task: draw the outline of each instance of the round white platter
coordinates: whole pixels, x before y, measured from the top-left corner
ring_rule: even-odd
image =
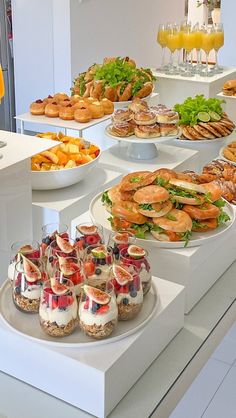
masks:
[[[193,232],[188,244],[188,248],[203,245],[208,242],[212,241],[216,239],[226,232],[231,227],[234,222],[235,218],[235,214],[232,205],[227,202],[223,210],[230,216],[231,220],[224,225],[220,227],[215,230],[202,233],[198,232]],[[108,219],[111,215],[107,212],[101,200],[102,193],[97,194],[91,202],[89,209],[92,220],[99,224],[108,231],[112,231],[111,225]],[[185,241],[171,242],[157,241],[151,234],[147,234],[147,239],[143,239],[137,238],[137,245],[141,245],[148,247],[157,247],[173,249],[176,248],[185,248]]]
[[[177,138],[174,136],[161,136],[154,138],[149,138],[145,139],[143,138],[139,138],[134,135],[127,137],[118,137],[110,133],[109,129],[111,125],[110,123],[105,129],[106,135],[118,141],[128,144],[127,154],[131,159],[144,160],[156,158],[158,155],[156,144],[171,140]]]
[[[74,332],[69,336],[61,338],[54,338],[49,336],[43,332],[40,326],[38,314],[33,314],[20,312],[15,306],[13,302],[11,293],[12,289],[9,280],[6,280],[3,284],[0,290],[0,314],[5,324],[15,332],[34,341],[53,346],[62,347],[77,347],[81,348],[86,347],[92,347],[118,341],[136,332],[146,325],[151,319],[157,311],[159,303],[158,289],[153,281],[151,289],[149,292],[144,298],[143,306],[137,317],[129,321],[119,321],[115,331],[108,338],[101,340],[96,340],[88,336],[77,326]]]
[[[219,157],[225,161],[235,166],[236,166],[236,162],[234,162],[228,159],[224,156],[223,151],[225,147],[224,145],[220,150],[219,153]]]

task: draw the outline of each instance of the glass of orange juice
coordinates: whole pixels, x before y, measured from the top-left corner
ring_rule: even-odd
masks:
[[[194,68],[194,73],[196,74],[200,74],[202,70],[201,56],[202,40],[202,36],[203,32],[200,26],[199,27],[199,23],[196,23],[193,28],[193,30],[195,37],[194,43],[197,54],[197,63],[195,67]]]
[[[215,58],[216,62],[215,65],[212,70],[214,73],[215,74],[219,74],[223,72],[223,67],[220,67],[218,63],[218,52],[220,48],[224,45],[224,32],[223,25],[220,23],[216,24],[214,24],[214,42]]]
[[[167,71],[166,69],[166,74],[170,74],[175,75],[180,73],[174,64],[174,54],[176,50],[180,48],[180,46],[179,29],[177,25],[173,24],[170,24],[166,27],[168,28],[167,41],[167,47],[170,51],[170,61]]]
[[[202,76],[204,76],[208,77],[213,75],[213,73],[209,68],[209,54],[212,49],[214,49],[214,41],[215,37],[214,34],[214,30],[212,26],[208,25],[203,28],[202,37],[202,48],[206,55],[206,67],[201,73]]]
[[[0,63],[0,102],[1,104],[1,100],[4,96],[5,91],[4,84],[4,82],[3,73],[2,68]]]
[[[157,38],[157,42],[162,48],[162,56],[161,67],[156,69],[159,71],[164,71],[165,69],[165,52],[167,44],[167,40],[168,30],[167,25],[163,24],[160,24],[158,28]]]
[[[184,73],[180,74],[185,77],[191,77],[194,75],[192,71],[191,72],[190,55],[191,51],[195,48],[195,42],[194,44],[195,39],[195,35],[190,25],[187,25],[184,32],[183,33],[183,48],[185,49],[186,53],[186,70]]]

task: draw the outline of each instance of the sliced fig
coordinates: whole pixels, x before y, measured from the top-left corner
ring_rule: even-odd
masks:
[[[30,253],[34,251],[34,248],[30,245],[24,245],[26,246],[22,246],[19,251],[21,254],[25,254]]]
[[[102,245],[92,249],[91,252],[93,256],[97,258],[102,259],[106,258],[106,250],[105,246]]]
[[[133,280],[133,278],[131,274],[124,268],[118,265],[113,264],[113,272],[114,276],[118,283],[119,284],[122,286],[128,283],[128,282]]]
[[[60,271],[64,274],[62,275],[68,276],[73,275],[77,270],[78,272],[78,266],[76,263],[67,261],[64,257],[59,257],[58,255],[59,267]]]
[[[90,299],[99,304],[104,305],[108,304],[110,300],[110,295],[103,291],[94,287],[88,285],[84,285],[84,291],[85,293]]]
[[[58,235],[56,235],[56,242],[61,251],[62,251],[67,254],[71,253],[73,251],[73,247],[70,243],[70,242],[64,239]]]
[[[145,257],[146,253],[146,252],[142,247],[134,245],[130,245],[127,250],[128,253],[130,257],[135,258],[133,259],[137,259]]]
[[[78,225],[76,228],[81,234],[86,236],[88,235],[92,235],[96,234],[98,229],[96,225],[86,226],[88,225]]]
[[[112,238],[115,243],[120,244],[128,244],[129,240],[129,234],[125,232],[123,233],[117,233],[117,234],[112,237],[114,238]]]
[[[24,256],[22,254],[23,264],[23,269],[25,273],[26,278],[28,282],[36,282],[36,281],[41,279],[41,273],[38,267],[31,261]]]
[[[64,284],[60,283],[56,280],[52,278],[51,280],[51,284],[52,292],[53,290],[54,294],[59,295],[63,295],[67,293],[69,289],[69,287]]]

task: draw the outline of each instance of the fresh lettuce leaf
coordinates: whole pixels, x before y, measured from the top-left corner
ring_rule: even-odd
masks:
[[[221,116],[223,112],[222,105],[224,102],[224,100],[213,98],[206,99],[203,95],[196,95],[195,98],[189,97],[181,104],[177,104],[174,106],[174,110],[179,113],[180,121],[179,119],[179,124],[190,125],[192,126],[198,123],[198,112],[206,112],[213,111]]]
[[[230,216],[225,212],[222,209],[221,212],[217,219],[218,225],[219,226],[223,224],[224,223],[225,223],[230,220]]]
[[[216,201],[213,203],[213,204],[218,207],[221,208],[223,208],[225,206],[226,202],[224,200],[220,199]]]
[[[149,211],[153,210],[153,208],[151,204],[140,204],[139,207],[144,210],[149,210]]]
[[[112,202],[109,197],[108,192],[108,190],[106,191],[102,194],[102,199],[101,197],[102,202],[108,205],[108,206],[112,206]]]

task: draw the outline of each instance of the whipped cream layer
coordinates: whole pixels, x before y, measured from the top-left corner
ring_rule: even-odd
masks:
[[[64,310],[58,308],[58,307],[54,309],[49,308],[46,304],[40,304],[39,312],[39,316],[40,316],[42,320],[51,322],[51,323],[55,322],[58,326],[64,326],[68,324],[71,320],[75,320],[77,317],[77,302],[75,299],[74,302]]]
[[[110,299],[109,306],[109,310],[106,312],[100,314],[92,313],[89,305],[89,309],[84,309],[84,306],[85,302],[80,302],[79,309],[79,319],[87,325],[104,325],[109,322],[112,321],[117,320],[118,316],[118,310],[116,301],[114,297]]]
[[[143,301],[143,291],[141,285],[140,288],[137,292],[137,295],[135,297],[131,297],[130,293],[118,293],[117,296],[116,301],[117,299],[117,304],[123,303],[123,299],[128,299],[130,305],[131,304],[141,304]]]

